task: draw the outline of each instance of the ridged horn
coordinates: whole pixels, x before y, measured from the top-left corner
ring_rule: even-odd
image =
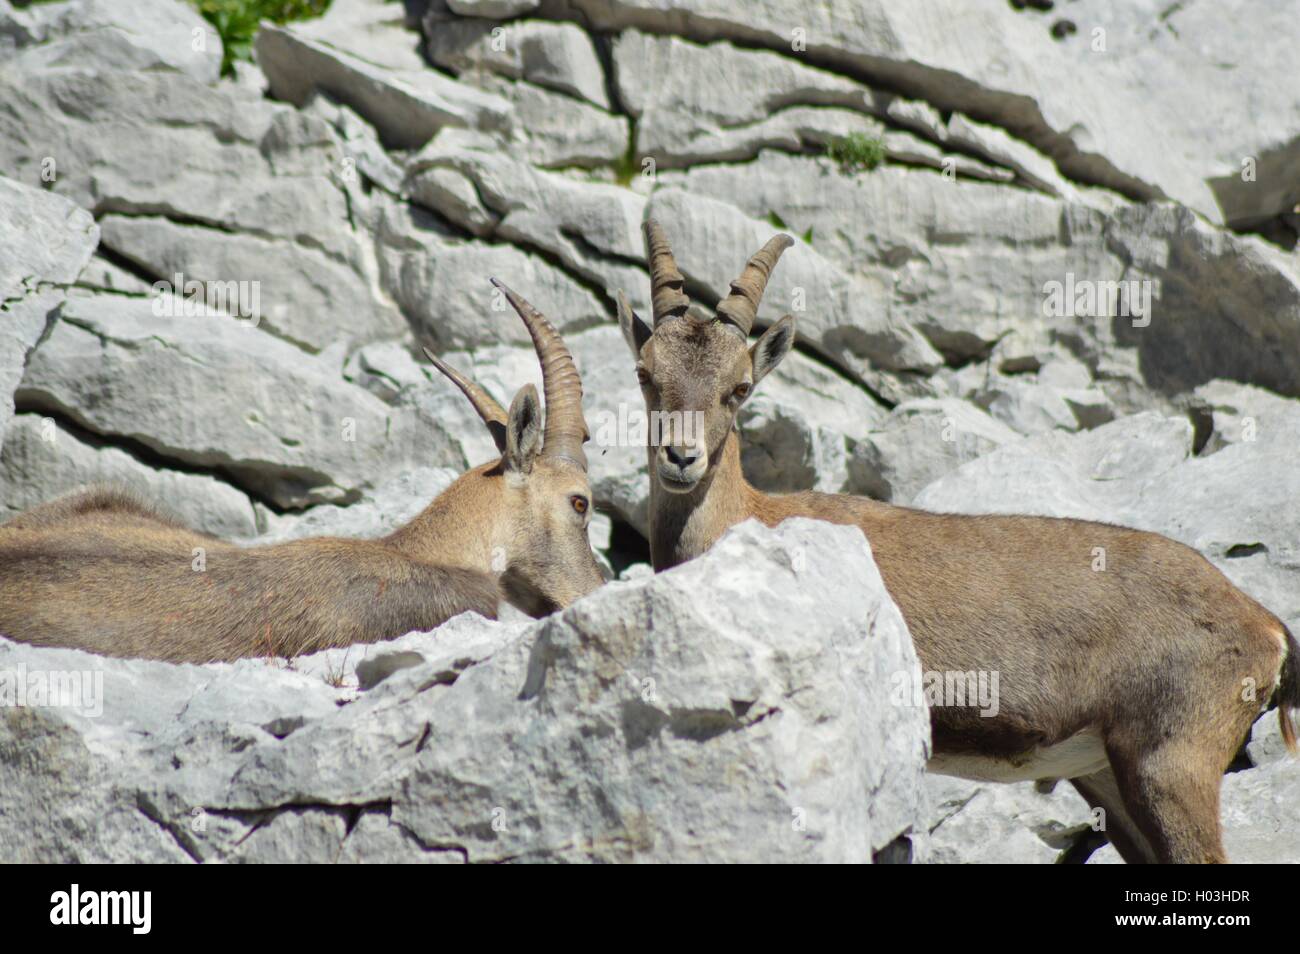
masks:
[[[568,458],[586,470],[587,461],[583,446],[590,436],[583,412],[581,379],[572,356],[558,332],[545,317],[529,303],[494,277],[492,282],[504,295],[523,321],[533,341],[542,371],[545,409],[542,456]]]
[[[443,361],[427,348],[422,348],[425,355],[436,368],[462,391],[486,425],[499,451],[504,453],[506,444],[507,413],[498,402],[479,385],[463,374]]]
[[[644,226],[651,283],[653,326],[657,328],[662,321],[684,316],[690,301],[684,293],[684,278],[678,269],[666,235],[656,220],[646,219]]]
[[[748,261],[740,276],[731,282],[729,295],[719,303],[716,312],[719,319],[735,326],[747,337],[751,331],[761,299],[771,274],[782,253],[794,243],[789,235],[781,233],[773,237],[756,253]]]

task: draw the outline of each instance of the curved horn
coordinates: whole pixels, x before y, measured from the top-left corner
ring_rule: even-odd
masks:
[[[683,316],[689,305],[689,300],[684,293],[684,278],[678,269],[666,235],[655,219],[646,219],[644,226],[651,283],[653,324],[656,329],[662,321]]]
[[[425,355],[435,367],[463,392],[486,425],[499,451],[504,453],[506,442],[506,434],[508,415],[498,402],[479,385],[457,370],[444,362],[427,348],[422,348]]]
[[[732,281],[729,294],[718,306],[716,310],[719,319],[735,326],[747,337],[752,329],[758,307],[772,271],[783,252],[793,244],[793,238],[783,233],[772,237],[762,248],[749,259],[740,277]]]
[[[582,384],[574,360],[558,332],[540,312],[494,277],[491,283],[502,292],[524,322],[533,341],[542,370],[545,405],[545,421],[542,456],[563,457],[573,461],[586,470],[587,462],[583,447],[589,435],[582,408]]]

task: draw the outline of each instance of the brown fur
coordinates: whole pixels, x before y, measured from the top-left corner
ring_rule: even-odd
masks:
[[[109,655],[193,662],[228,660],[251,655],[293,656],[330,647],[395,637],[415,629],[432,629],[457,613],[471,610],[494,618],[500,590],[489,573],[414,561],[386,542],[319,538],[245,549],[190,530],[119,490],[89,490],[64,498],[0,526],[0,634],[38,645],[66,646]],[[203,548],[207,567],[201,572],[193,569],[194,548]]]
[[[123,490],[97,487],[38,506],[0,526],[0,635],[39,645],[72,647],[109,655],[195,662],[267,655],[292,656],[329,647],[394,638],[412,630],[428,630],[470,609],[494,619],[501,595],[525,611],[539,616],[569,604],[604,581],[588,542],[591,494],[587,473],[567,444],[568,457],[545,453],[539,401],[532,385],[520,389],[507,415],[476,387],[456,374],[503,450],[501,459],[463,474],[409,523],[381,540],[315,538],[257,547],[240,547],[194,531]],[[577,393],[552,388],[571,420],[581,421],[580,386],[575,368],[563,384]]]
[[[886,586],[904,615],[925,671],[1000,673],[1000,712],[990,718],[971,708],[931,708],[935,756],[975,756],[1011,767],[1027,764],[1036,751],[1086,732],[1099,734],[1110,768],[1073,781],[1089,802],[1106,808],[1115,844],[1127,861],[1224,861],[1218,807],[1220,780],[1265,701],[1276,692],[1285,736],[1294,738],[1287,709],[1300,703],[1295,642],[1277,617],[1240,591],[1195,550],[1158,535],[1099,523],[1038,517],[935,514],[845,495],[761,493],[743,478],[735,416],[746,395],[734,392],[737,385],[754,384],[783,358],[793,341],[793,320],[787,316],[747,350],[744,335],[723,323],[676,317],[651,331],[623,305],[620,319],[634,353],[648,410],[703,413],[706,425],[696,447],[651,447],[650,546],[656,571],[674,566],[706,551],[730,526],[753,516],[771,527],[794,515],[860,527],[869,541]],[[1095,546],[1105,549],[1106,569],[1093,570]]]

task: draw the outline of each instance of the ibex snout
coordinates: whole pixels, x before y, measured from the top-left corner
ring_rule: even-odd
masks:
[[[697,444],[666,444],[659,447],[657,458],[657,469],[660,482],[664,489],[674,493],[686,493],[693,489],[704,475],[708,465],[708,453],[704,446]]]

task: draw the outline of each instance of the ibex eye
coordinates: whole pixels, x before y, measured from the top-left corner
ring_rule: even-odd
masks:
[[[636,375],[639,382],[643,385],[650,383],[650,373],[643,367],[639,365],[636,368]]]
[[[737,399],[744,399],[750,392],[751,388],[751,384],[747,382],[742,382],[733,389],[733,396]]]
[[[579,495],[575,495],[571,497],[571,503],[574,510],[579,514],[585,514],[589,507],[589,503],[587,499]]]

